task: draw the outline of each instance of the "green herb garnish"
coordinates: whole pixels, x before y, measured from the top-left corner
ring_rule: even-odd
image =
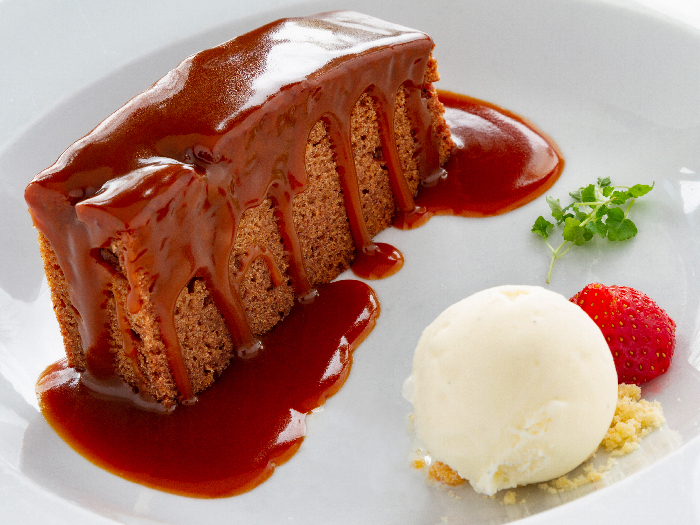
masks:
[[[621,186],[612,186],[610,178],[598,178],[597,184],[591,184],[569,194],[575,201],[563,208],[558,200],[548,196],[546,200],[550,207],[552,216],[556,221],[556,225],[539,215],[531,230],[542,237],[551,251],[552,255],[546,282],[550,282],[554,262],[565,254],[573,245],[580,246],[589,241],[596,235],[614,241],[621,241],[634,237],[637,233],[636,225],[627,217],[637,198],[643,196],[653,189],[653,185],[638,184],[631,187]],[[551,231],[563,224],[562,233],[564,240],[557,248],[553,248],[548,241]]]

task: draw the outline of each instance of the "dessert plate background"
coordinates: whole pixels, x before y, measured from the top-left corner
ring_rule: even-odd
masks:
[[[700,522],[700,59],[700,10],[689,2],[666,2],[662,15],[653,0],[643,3],[545,0],[435,1],[427,3],[408,0],[297,3],[164,0],[142,3],[132,1],[106,6],[80,0],[57,2],[2,0],[0,4],[0,213],[0,497],[0,521],[11,523],[198,523],[202,522],[289,523],[500,523],[523,517],[529,523]],[[634,210],[640,233],[634,240],[616,246],[594,245],[558,261],[551,288],[568,296],[592,281],[635,286],[655,298],[678,322],[678,345],[673,370],[644,389],[645,398],[662,400],[668,427],[647,437],[640,451],[622,459],[602,482],[554,497],[528,487],[517,492],[525,502],[510,507],[462,487],[452,492],[427,485],[422,475],[409,467],[410,438],[405,427],[410,405],[401,398],[401,383],[410,371],[413,348],[423,327],[448,305],[477,290],[505,283],[543,284],[548,261],[544,245],[528,231],[536,216],[548,210],[543,198],[504,216],[478,220],[439,217],[413,232],[385,231],[380,238],[402,249],[407,263],[397,276],[373,284],[383,307],[377,328],[357,351],[350,379],[319,413],[309,416],[307,437],[298,454],[252,493],[215,501],[182,498],[134,485],[94,467],[71,450],[50,429],[38,411],[33,388],[39,372],[63,353],[22,191],[33,175],[53,162],[60,152],[128,99],[151,84],[189,54],[224,41],[276,18],[349,7],[426,31],[434,37],[443,79],[438,87],[486,99],[531,119],[559,143],[567,162],[565,172],[550,193],[564,199],[571,190],[607,175],[620,185],[656,181],[656,189]]]

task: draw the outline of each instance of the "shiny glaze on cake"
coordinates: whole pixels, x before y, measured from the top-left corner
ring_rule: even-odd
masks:
[[[107,302],[115,269],[101,256],[117,236],[125,245],[124,271],[131,287],[125,305],[131,315],[140,310],[143,296],[151,298],[180,400],[193,400],[194,394],[174,326],[173,311],[178,294],[194,277],[204,280],[226,324],[239,354],[254,353],[260,344],[246,321],[237,281],[229,278],[229,259],[242,213],[270,197],[289,258],[289,276],[297,297],[302,298],[312,292],[291,218],[292,201],[307,185],[304,154],[308,134],[317,121],[324,120],[333,145],[355,249],[370,254],[374,247],[363,220],[350,140],[350,111],[367,88],[375,101],[384,156],[398,210],[409,213],[416,207],[404,177],[393,137],[395,96],[400,87],[406,88],[409,117],[421,145],[419,163],[421,173],[432,173],[440,167],[428,111],[421,99],[423,77],[433,44],[427,35],[349,11],[276,21],[220,46],[188,58],[148,90],[133,99],[66,151],[53,166],[39,174],[24,192],[36,227],[47,237],[64,274],[78,325],[87,372],[99,380],[115,375],[110,345]],[[138,377],[137,359],[125,328],[124,343]],[[262,252],[248,258],[247,265],[260,256],[266,260],[275,276],[274,261]],[[126,312],[116,311],[121,323]]]
[[[404,259],[391,245],[372,243],[362,219],[350,140],[350,112],[358,97],[370,87],[377,106],[384,162],[389,169],[397,209],[396,226],[416,227],[435,214],[478,216],[504,213],[542,194],[560,175],[564,163],[555,144],[528,122],[488,103],[449,93],[440,93],[456,143],[445,171],[439,171],[432,130],[420,93],[432,42],[424,34],[351,13],[333,13],[307,19],[281,20],[190,59],[66,151],[56,164],[35,178],[26,193],[36,225],[49,239],[66,276],[71,299],[80,315],[80,333],[87,351],[88,372],[79,373],[64,359],[49,367],[38,381],[37,392],[44,417],[66,442],[91,461],[127,479],[162,490],[195,497],[219,497],[242,493],[262,482],[297,450],[305,436],[305,416],[338,390],[349,373],[353,350],[373,328],[379,313],[378,299],[365,283],[347,279],[320,286],[313,295],[291,219],[291,202],[305,187],[304,147],[311,127],[322,118],[332,138],[357,255],[352,269],[363,278],[378,278],[397,272]],[[265,261],[276,287],[286,278],[265,246],[250,247],[235,275],[228,274],[231,248],[243,212],[258,205],[267,196],[273,200],[291,263],[291,276],[297,296],[304,299],[277,327],[261,337],[267,351],[229,367],[193,406],[181,406],[166,414],[157,404],[144,404],[113,371],[109,337],[108,305],[115,268],[107,253],[117,235],[128,251],[122,265],[133,287],[126,301],[113,301],[126,352],[139,367],[127,315],[140,311],[142,296],[157,303],[159,323],[183,400],[193,398],[172,320],[176,296],[194,277],[205,280],[242,354],[258,347],[242,311],[239,293],[244,269],[258,259]],[[394,96],[400,85],[408,89],[409,112],[419,145],[419,169],[427,182],[414,202],[401,173],[393,136]]]

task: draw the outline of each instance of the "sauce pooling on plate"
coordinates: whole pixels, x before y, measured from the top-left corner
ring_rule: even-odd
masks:
[[[316,297],[309,303],[296,305],[285,320],[262,337],[265,350],[254,358],[238,360],[226,369],[214,385],[199,395],[197,404],[179,406],[170,413],[147,410],[134,404],[132,400],[106,396],[86,386],[78,373],[62,360],[47,369],[38,382],[37,390],[42,411],[47,420],[65,441],[93,463],[127,479],[161,490],[194,497],[221,497],[234,495],[252,489],[270,476],[276,466],[285,462],[296,452],[305,435],[305,417],[343,386],[350,370],[353,351],[372,329],[379,314],[379,304],[372,289],[358,280],[341,280],[319,287]]]
[[[433,40],[424,33],[354,12],[338,12],[275,21],[219,46],[191,56],[142,94],[138,95],[64,152],[55,164],[36,176],[24,192],[35,225],[47,239],[63,274],[71,305],[65,311],[75,344],[70,363],[105,381],[118,374],[162,402],[191,401],[209,376],[191,361],[180,341],[174,312],[179,293],[195,280],[202,281],[223,319],[238,354],[254,353],[259,346],[243,303],[244,281],[230,278],[230,263],[245,212],[269,205],[283,247],[278,257],[263,257],[272,273],[284,274],[296,297],[303,298],[313,290],[304,262],[303,249],[294,221],[294,199],[309,186],[305,155],[309,134],[319,121],[325,125],[332,149],[352,241],[370,267],[369,274],[386,274],[392,266],[374,245],[366,224],[352,148],[351,114],[360,96],[368,93],[375,103],[382,157],[395,202],[404,212],[415,209],[413,194],[404,173],[394,135],[398,92],[404,93],[406,115],[419,145],[414,158],[421,175],[439,170],[438,138],[423,91],[426,73],[430,65]],[[154,327],[145,335],[134,328],[151,308]],[[159,359],[165,372],[156,378],[142,361]],[[261,257],[239,258],[241,275]],[[114,283],[121,278],[127,279],[124,294],[116,293]],[[117,348],[121,370],[115,370],[110,344]],[[112,335],[114,319],[123,326],[118,337]],[[154,332],[163,349],[148,346]]]
[[[397,227],[407,229],[424,224],[432,215],[454,215],[468,217],[482,217],[502,214],[526,204],[544,193],[555,183],[564,168],[564,160],[556,144],[533,124],[511,112],[486,102],[450,92],[439,92],[441,101],[445,106],[445,117],[456,145],[453,149],[442,176],[422,187],[416,199],[417,211],[412,214],[400,214],[394,222]]]
[[[278,326],[262,338],[265,350],[259,356],[233,363],[207,392],[199,395],[196,405],[178,407],[169,415],[141,409],[127,401],[102,396],[82,384],[78,374],[61,361],[46,370],[39,382],[38,392],[43,413],[51,425],[69,444],[94,463],[126,478],[158,489],[196,497],[222,497],[248,491],[269,477],[275,468],[293,455],[303,441],[305,416],[341,387],[350,370],[352,351],[373,328],[380,309],[372,289],[358,281],[344,280],[320,288],[317,297],[307,304],[298,304]],[[457,95],[441,94],[456,137],[461,141],[446,168],[447,175],[420,192],[416,203],[426,208],[425,221],[432,213],[476,216],[500,214],[532,200],[551,186],[561,172],[562,163],[555,145],[519,118],[492,105]],[[404,260],[389,245],[381,244],[379,262],[389,258],[390,273],[397,259]],[[362,266],[359,272],[372,279],[382,275],[382,269],[371,271]],[[498,131],[490,122],[505,122],[506,131]],[[469,191],[471,177],[479,177],[475,192]],[[498,154],[481,156],[485,145]],[[513,136],[514,132],[526,134],[526,143]],[[473,119],[479,124],[472,129],[464,125]],[[469,154],[472,147],[478,149],[478,154]]]
[[[188,59],[148,91],[132,100],[71,148],[53,166],[35,178],[25,193],[36,225],[48,239],[65,277],[85,360],[83,376],[62,360],[46,370],[36,387],[44,417],[67,442],[91,461],[124,478],[156,488],[193,497],[219,497],[241,493],[259,484],[296,451],[304,437],[306,414],[326,401],[346,380],[353,350],[374,326],[380,308],[373,290],[360,281],[339,281],[319,287],[314,298],[291,219],[293,198],[305,190],[304,151],[309,130],[322,119],[332,140],[356,253],[355,273],[371,280],[398,272],[404,259],[391,245],[373,242],[364,224],[350,139],[350,114],[359,96],[370,88],[377,107],[382,152],[398,213],[397,227],[416,227],[434,214],[480,216],[504,213],[543,193],[556,179],[564,165],[553,143],[525,121],[491,105],[449,93],[440,94],[452,132],[459,143],[441,177],[435,134],[423,99],[422,85],[433,44],[428,35],[352,13],[330,14],[311,19],[281,20]],[[244,212],[271,198],[289,261],[289,278],[300,301],[279,325],[256,341],[245,317],[237,282],[229,274],[233,240]],[[236,359],[194,404],[194,392],[174,325],[174,306],[179,292],[195,279],[204,280],[240,354],[247,348],[263,348],[244,359]],[[117,394],[123,383],[115,372],[108,339],[113,323],[124,324],[124,345],[138,381],[138,339],[126,319],[139,313],[142,297],[151,297],[160,334],[181,404],[168,412],[139,404],[138,396]],[[420,146],[415,154],[421,173],[434,174],[415,200],[403,174],[393,134],[394,97],[399,89],[405,90],[407,113]],[[115,298],[112,287],[118,269],[107,253],[115,231],[130,234],[120,261],[127,278],[136,275],[123,298]],[[288,57],[302,54],[310,71],[291,71],[302,80],[289,80]],[[275,275],[273,257],[259,252]],[[299,37],[301,28],[322,39]]]

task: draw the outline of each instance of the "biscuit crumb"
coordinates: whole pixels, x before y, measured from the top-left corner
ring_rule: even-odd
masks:
[[[426,467],[427,465],[424,459],[420,458],[415,458],[417,459],[412,460],[412,467],[418,470],[420,470]]]
[[[503,503],[507,505],[512,505],[517,503],[517,493],[514,491],[508,491],[505,495],[503,499]]]
[[[451,486],[457,486],[462,484],[465,480],[458,475],[456,471],[452,470],[449,466],[441,462],[437,461],[432,465],[430,466],[428,474],[429,478],[444,484]]]
[[[609,471],[615,463],[614,458],[609,458],[606,463],[597,468],[590,464],[583,467],[584,472],[572,479],[565,475],[545,483],[539,483],[539,488],[551,494],[555,494],[568,491],[590,483],[598,481],[602,479],[603,475]]]
[[[662,407],[658,401],[651,402],[641,399],[641,388],[632,384],[620,384],[618,388],[618,400],[614,417],[610,427],[601,445],[614,456],[620,456],[628,454],[638,448],[640,439],[652,431],[661,427],[664,422]]]
[[[539,488],[553,494],[568,491],[586,484],[600,480],[610,469],[615,462],[613,457],[625,455],[637,449],[641,439],[652,431],[661,427],[664,422],[662,407],[658,401],[651,402],[641,399],[641,388],[633,384],[623,384],[618,384],[618,398],[614,417],[608,430],[600,446],[610,453],[607,463],[596,469],[591,464],[584,466],[584,473],[572,479],[565,475],[546,483],[539,484]]]
[[[539,488],[551,494],[559,493],[575,489],[583,485],[601,480],[615,463],[614,457],[625,455],[637,449],[641,438],[663,425],[664,419],[661,404],[657,401],[647,401],[641,398],[641,388],[632,384],[619,384],[618,389],[618,398],[614,417],[600,447],[611,454],[606,463],[596,468],[591,464],[583,465],[583,473],[573,478],[565,475],[548,482],[540,483]],[[466,481],[446,464],[436,461],[428,469],[428,479],[450,486],[457,486]],[[509,490],[503,498],[503,503],[509,505],[517,503],[517,493]],[[412,461],[413,468],[422,469],[428,465],[425,460],[419,458]],[[596,456],[595,451],[588,460]]]

